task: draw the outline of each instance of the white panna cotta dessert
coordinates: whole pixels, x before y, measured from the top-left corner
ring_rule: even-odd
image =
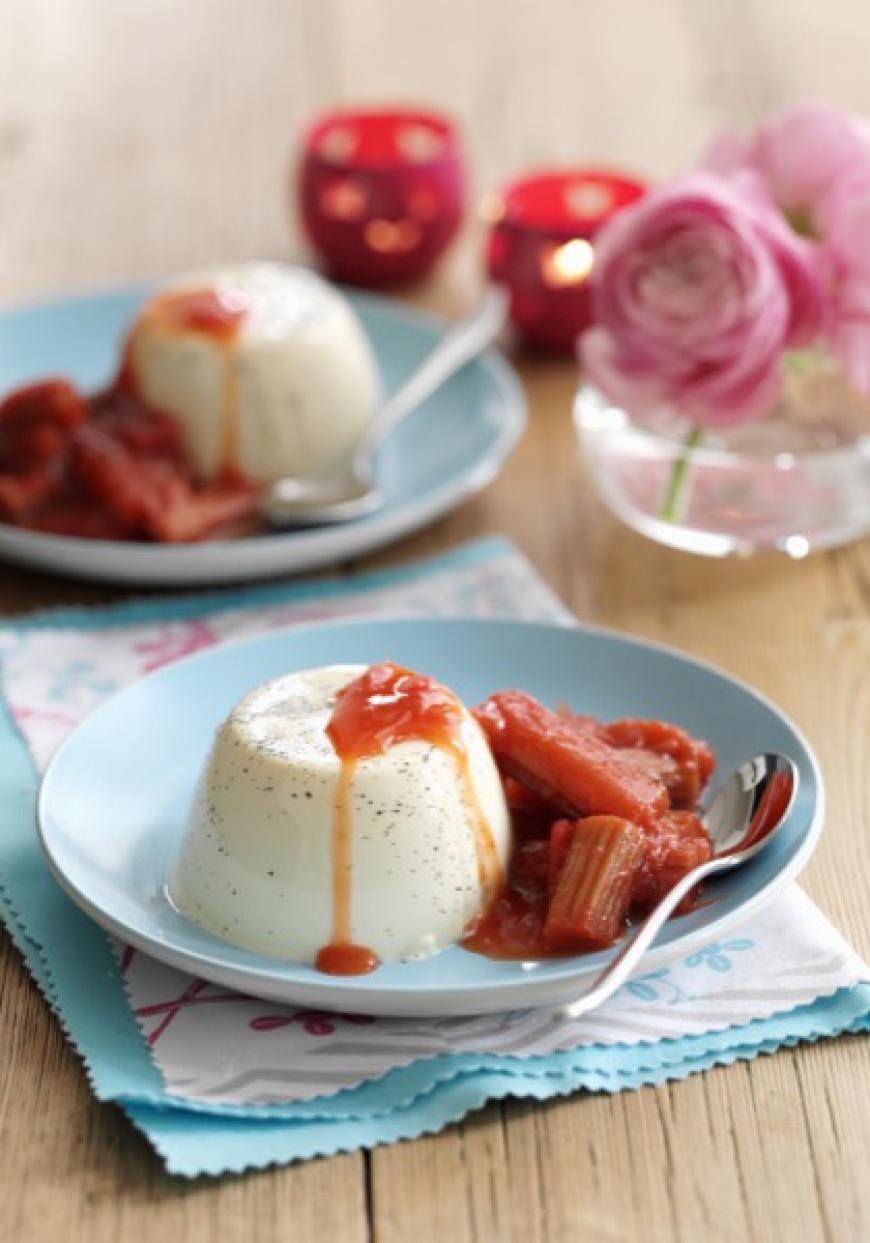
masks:
[[[367,338],[347,298],[312,271],[290,265],[258,262],[195,271],[170,281],[143,309],[129,336],[125,365],[128,382],[147,404],[171,416],[179,426],[189,460],[200,480],[210,481],[230,472],[264,485],[284,476],[315,476],[339,472],[346,467],[377,410],[381,393],[377,365]]]
[[[196,791],[181,852],[168,887],[176,907],[194,922],[226,940],[258,952],[343,973],[369,969],[378,963],[428,955],[457,942],[496,890],[507,863],[510,836],[509,813],[491,751],[477,722],[450,692],[436,683],[390,666],[345,665],[294,673],[255,689],[237,705],[218,732]],[[350,690],[356,692],[373,670],[395,670],[391,686],[364,701],[361,719],[387,744],[380,754],[348,754],[345,741],[335,745],[336,703],[349,704]],[[441,696],[451,715],[451,736],[440,739],[431,731],[404,737],[380,713],[413,708],[414,680],[423,686],[423,704]],[[372,955],[368,967],[323,965],[322,951],[349,945]]]

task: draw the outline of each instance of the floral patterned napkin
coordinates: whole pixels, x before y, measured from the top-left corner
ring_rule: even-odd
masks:
[[[737,933],[668,967],[636,976],[601,1010],[575,1021],[536,1011],[443,1020],[370,1019],[330,1014],[257,1001],[179,972],[106,937],[67,900],[48,875],[34,839],[32,821],[36,780],[56,746],[84,714],[113,691],[181,656],[217,643],[296,623],[363,614],[506,616],[571,624],[571,618],[521,557],[501,541],[485,541],[430,562],[364,578],[315,581],[209,595],[155,599],[103,609],[49,613],[0,627],[0,665],[6,720],[0,719],[0,911],[33,973],[83,1057],[97,1096],[120,1102],[177,1173],[213,1173],[374,1144],[438,1129],[486,1100],[508,1094],[541,1098],[582,1088],[613,1091],[671,1078],[806,1039],[866,1028],[870,1022],[870,972],[805,895],[793,886]]]

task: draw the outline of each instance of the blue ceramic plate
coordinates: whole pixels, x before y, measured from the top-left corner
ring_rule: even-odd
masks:
[[[525,426],[525,401],[515,373],[500,355],[490,350],[451,379],[390,436],[378,455],[377,470],[387,503],[376,513],[345,525],[180,546],[78,539],[25,531],[0,523],[0,557],[43,570],[106,581],[158,585],[185,585],[237,581],[321,567],[378,548],[436,519],[491,482],[515,446]],[[89,392],[105,384],[114,374],[123,337],[148,291],[139,289],[63,300],[0,314],[0,395],[18,385],[49,375],[65,375]],[[373,344],[386,392],[391,392],[428,352],[444,330],[444,324],[388,299],[351,293],[351,299]]]
[[[800,732],[768,701],[723,673],[664,648],[601,631],[515,622],[379,620],[298,628],[219,647],[173,664],[124,690],[88,716],[56,754],[43,779],[38,808],[40,839],[54,874],[72,899],[104,926],[155,957],[208,979],[266,998],[343,1011],[395,1015],[460,1015],[554,1003],[580,994],[610,956],[603,953],[532,963],[493,961],[456,947],[424,960],[383,966],[367,977],[339,978],[233,947],[194,926],[174,910],[165,896],[165,880],[181,839],[192,790],[214,732],[234,703],[255,685],[293,670],[340,662],[372,663],[387,657],[435,676],[454,688],[467,703],[477,702],[494,690],[518,685],[552,705],[562,702],[604,718],[644,715],[675,721],[714,744],[723,774],[754,753],[777,750],[791,756],[800,770],[800,791],[787,823],[767,848],[741,871],[709,883],[708,901],[691,915],[672,921],[643,965],[648,970],[716,939],[763,907],[806,863],[822,829],[824,794],[817,762]]]

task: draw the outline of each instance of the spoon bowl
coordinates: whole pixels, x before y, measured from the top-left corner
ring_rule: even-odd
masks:
[[[351,521],[376,511],[385,501],[370,472],[364,472],[328,479],[284,479],[273,485],[268,498],[268,512],[271,526],[320,526]]]
[[[775,753],[763,753],[741,764],[721,786],[700,818],[712,841],[713,856],[710,862],[727,861],[723,866],[734,867],[741,865],[759,851],[782,825],[790,812],[797,794],[799,778],[796,766],[789,758]]]

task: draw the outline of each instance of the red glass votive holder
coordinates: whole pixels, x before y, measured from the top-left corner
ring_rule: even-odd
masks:
[[[617,211],[641,197],[647,187],[631,177],[602,170],[547,170],[518,180],[484,202],[483,215],[491,227],[487,259],[490,276],[507,287],[511,296],[511,319],[529,343],[551,350],[572,351],[578,335],[593,322],[589,279],[594,263],[593,238],[600,227]]]
[[[465,190],[464,167],[458,130],[446,117],[416,110],[393,109],[378,111],[337,110],[316,120],[305,135],[299,178],[302,224],[332,278],[375,288],[410,281],[425,275],[452,240],[461,222]]]

